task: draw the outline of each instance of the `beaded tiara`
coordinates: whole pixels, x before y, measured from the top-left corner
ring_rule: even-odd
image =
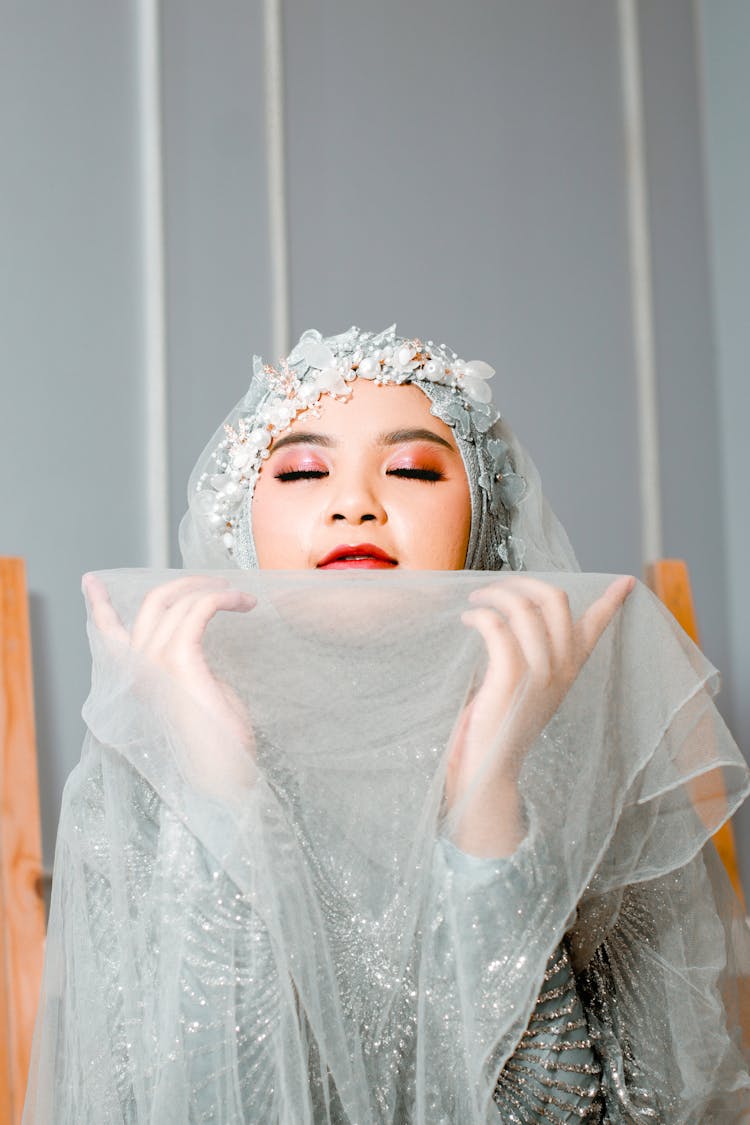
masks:
[[[354,379],[365,378],[380,384],[417,383],[434,399],[438,386],[451,392],[437,414],[455,430],[457,437],[472,443],[480,442],[486,450],[486,467],[478,482],[487,494],[492,513],[512,509],[524,493],[524,481],[514,472],[506,442],[487,433],[501,416],[491,400],[490,380],[496,371],[483,360],[466,361],[442,344],[397,336],[395,325],[378,334],[354,327],[337,336],[324,338],[317,330],[306,331],[290,354],[275,367],[255,356],[253,380],[246,400],[256,404],[233,425],[225,425],[223,437],[211,455],[213,471],[204,471],[196,483],[195,503],[230,559],[233,554],[241,515],[274,439],[306,412],[317,414],[322,395],[345,400],[351,395]]]

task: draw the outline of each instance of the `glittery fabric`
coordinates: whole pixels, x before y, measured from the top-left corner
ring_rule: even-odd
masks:
[[[210,624],[204,645],[210,665],[248,709],[254,752],[215,736],[213,720],[175,683],[90,626],[95,680],[84,713],[89,730],[81,762],[66,785],[57,850],[43,991],[24,1123],[307,1123],[314,1125],[463,1125],[564,1121],[712,1123],[741,1120],[750,1085],[732,1016],[733,988],[750,966],[743,927],[705,846],[710,833],[748,793],[748,771],[712,704],[713,670],[643,587],[637,587],[525,761],[520,782],[528,834],[505,859],[474,858],[457,849],[442,798],[448,741],[484,658],[480,639],[459,621],[469,592],[489,580],[485,573],[322,574],[238,573],[231,580],[259,599],[250,614],[221,614]],[[128,626],[149,590],[176,575],[121,571],[100,576]],[[603,590],[607,576],[559,574],[576,616]],[[697,811],[689,779],[721,772],[722,788],[703,785]]]
[[[603,1104],[600,1092],[602,1075],[600,1064],[593,1051],[586,1018],[565,947],[561,946],[553,955],[545,973],[544,983],[528,1026],[516,1050],[503,1069],[494,1094],[495,1103],[510,1122],[523,1124],[541,1121],[562,1122],[574,1119],[590,1121],[600,1121]]]

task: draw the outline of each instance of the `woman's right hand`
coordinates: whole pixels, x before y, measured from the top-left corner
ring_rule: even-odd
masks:
[[[257,603],[254,596],[231,587],[228,580],[206,576],[186,576],[154,588],[145,597],[129,632],[111,603],[106,587],[96,574],[86,574],[83,580],[84,591],[88,598],[94,625],[106,638],[123,644],[169,676],[182,691],[171,719],[188,751],[191,765],[201,786],[224,791],[226,786],[248,781],[253,769],[254,738],[250,719],[245,707],[234,691],[210,670],[203,647],[203,638],[209,622],[220,611],[247,612]]]

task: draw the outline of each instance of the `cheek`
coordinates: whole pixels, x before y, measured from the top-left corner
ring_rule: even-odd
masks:
[[[260,569],[301,569],[308,565],[308,553],[307,544],[310,520],[310,506],[304,504],[304,489],[293,487],[275,487],[261,476],[256,485],[252,503],[252,530]]]
[[[435,555],[440,556],[442,569],[462,569],[465,565],[471,526],[471,505],[468,484],[463,480],[460,485],[452,490],[441,506],[441,526],[440,533],[442,544],[436,541],[433,548]]]
[[[463,479],[449,481],[433,487],[417,486],[409,501],[401,506],[399,514],[399,541],[405,565],[412,569],[464,569],[471,524],[471,509],[468,483]]]

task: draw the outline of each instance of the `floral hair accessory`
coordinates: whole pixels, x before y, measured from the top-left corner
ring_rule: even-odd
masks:
[[[492,403],[489,382],[496,371],[482,360],[465,361],[444,345],[396,336],[395,325],[376,335],[353,327],[341,335],[325,338],[315,330],[307,330],[287,358],[274,367],[255,357],[253,379],[247,396],[248,414],[241,413],[235,425],[224,426],[224,436],[211,456],[217,471],[203,473],[197,483],[196,502],[228,555],[232,556],[243,505],[251,493],[273,440],[306,412],[318,414],[317,406],[323,394],[343,400],[351,396],[354,379],[365,378],[380,384],[418,383],[433,401],[438,388],[445,388],[448,400],[437,413],[467,443],[483,437],[488,453],[479,483],[486,493],[493,513],[518,501],[523,491],[523,481],[514,474],[506,442],[486,436],[500,415]]]

